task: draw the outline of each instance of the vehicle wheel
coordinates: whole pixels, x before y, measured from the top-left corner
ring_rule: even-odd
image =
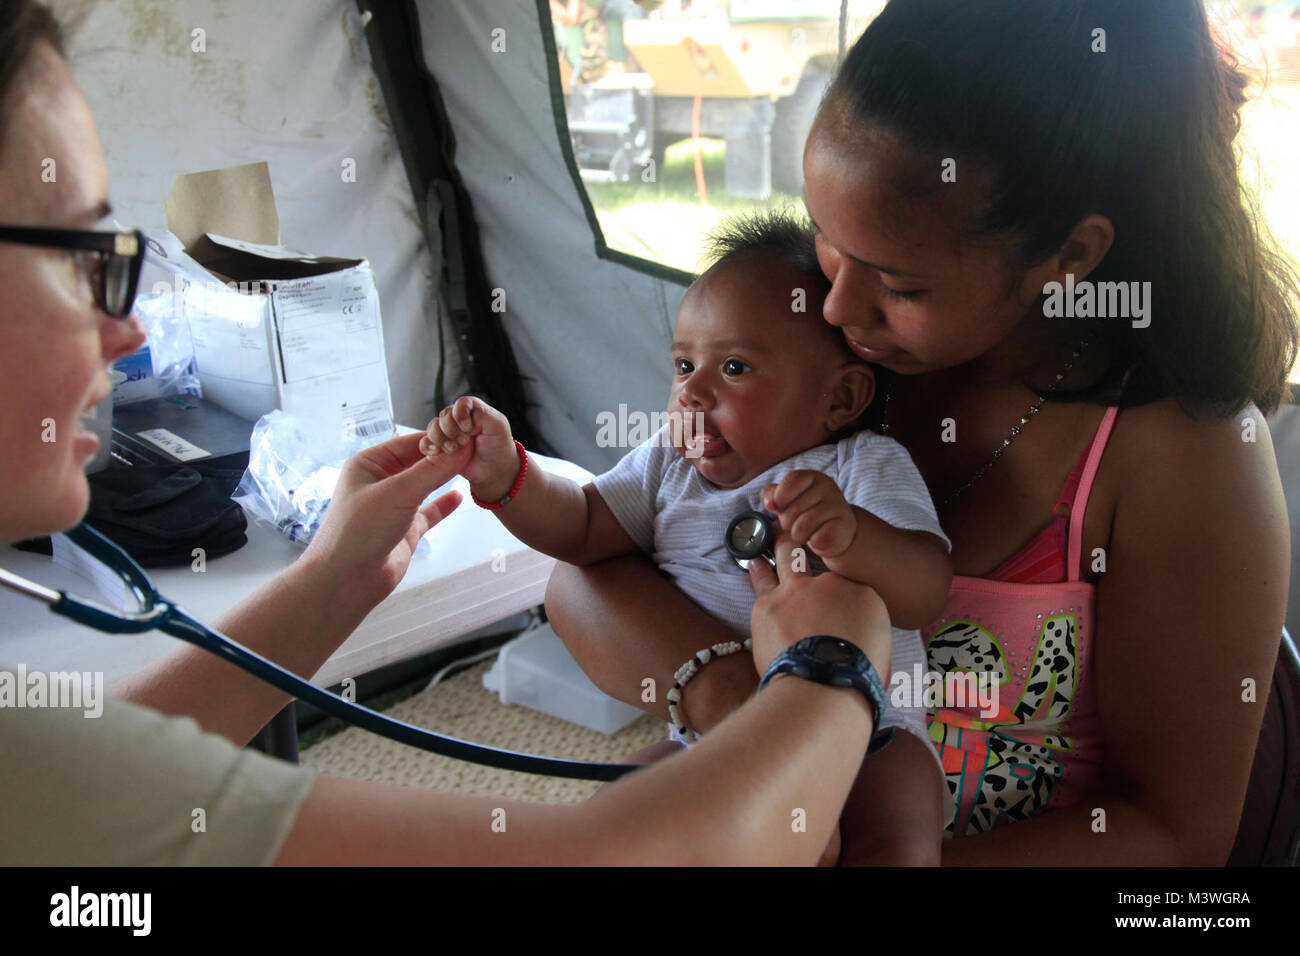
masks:
[[[805,71],[794,92],[776,103],[770,141],[771,163],[771,181],[773,190],[797,196],[802,192],[803,172],[802,163],[804,147],[823,94],[831,79],[831,74],[811,64]]]

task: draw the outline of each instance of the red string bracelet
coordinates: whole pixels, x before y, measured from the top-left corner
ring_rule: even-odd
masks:
[[[485,503],[478,498],[471,488],[471,497],[475,504],[482,508],[489,510],[497,510],[506,504],[515,497],[523,482],[528,469],[528,461],[525,449],[519,441],[514,441],[521,462],[521,466],[517,478],[507,495],[494,503]]]

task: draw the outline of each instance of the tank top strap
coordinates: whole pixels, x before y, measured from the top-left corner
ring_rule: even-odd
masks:
[[[1114,406],[1108,408],[1097,430],[1071,507],[1068,537],[1067,580],[1071,582],[1080,580],[1079,570],[1082,545],[1084,519],[1092,485],[1120,409]]]

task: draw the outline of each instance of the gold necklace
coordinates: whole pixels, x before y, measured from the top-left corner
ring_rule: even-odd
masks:
[[[1076,361],[1088,346],[1089,342],[1085,340],[1079,344],[1045,393],[1038,398],[1011,429],[1009,434],[994,451],[990,458],[967,482],[957,489],[942,502],[940,507],[945,508],[983,476],[996,462],[1020,434],[1022,430],[1038,412],[1047,398],[1056,391]],[[888,423],[886,418],[893,385],[892,378],[886,387],[881,413],[881,435],[888,435]]]

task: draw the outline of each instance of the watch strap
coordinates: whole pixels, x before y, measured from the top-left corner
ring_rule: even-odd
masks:
[[[759,684],[759,691],[779,674],[789,674],[829,686],[854,687],[861,691],[867,699],[872,712],[874,730],[867,753],[871,754],[880,750],[893,740],[896,727],[880,728],[880,718],[885,698],[885,686],[879,674],[865,654],[860,649],[843,639],[826,635],[816,635],[801,640],[780,653],[769,665]],[[815,649],[821,641],[832,641],[849,649],[850,660],[836,662],[814,656]]]

